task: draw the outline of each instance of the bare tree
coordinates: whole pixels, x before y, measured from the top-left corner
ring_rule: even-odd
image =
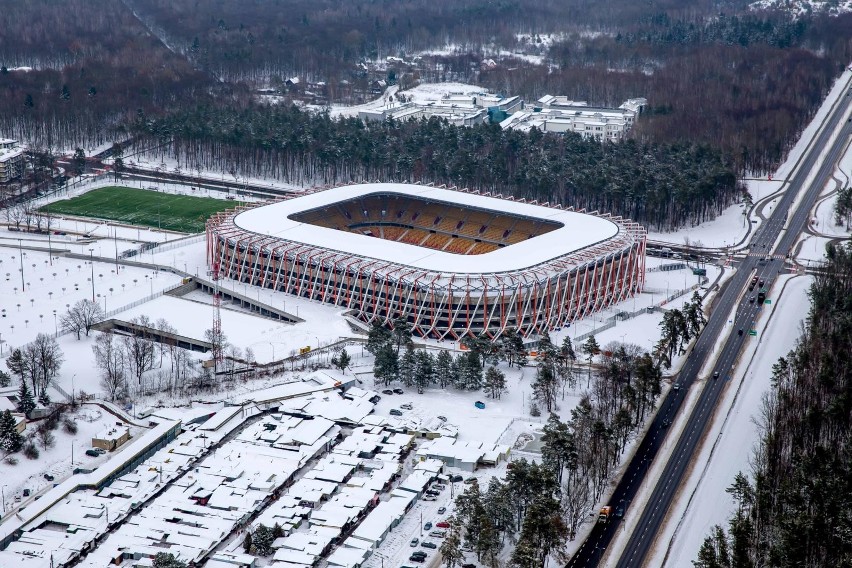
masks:
[[[101,374],[100,385],[109,397],[111,401],[124,394],[126,386],[125,366],[121,347],[115,335],[111,333],[102,333],[97,338],[92,348],[95,356],[96,365]]]
[[[55,377],[64,360],[64,356],[55,339],[50,335],[39,333],[35,340],[27,344],[21,349],[22,359],[22,369],[29,378],[33,386],[33,396],[39,397]]]
[[[122,342],[125,359],[129,369],[136,380],[137,384],[141,386],[141,380],[144,372],[153,368],[154,354],[154,350],[153,343],[148,339],[140,335],[134,334],[123,338]],[[140,326],[140,318],[135,318],[130,322]]]
[[[82,332],[87,336],[95,324],[103,320],[104,313],[99,304],[86,299],[79,301],[73,306],[68,311],[61,319],[61,324],[63,329],[72,333],[75,333],[78,341]]]

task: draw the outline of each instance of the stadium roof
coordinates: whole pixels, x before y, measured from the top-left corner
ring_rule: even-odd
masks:
[[[523,270],[610,239],[619,233],[619,225],[607,219],[589,214],[422,185],[391,183],[372,183],[337,187],[241,212],[232,220],[236,226],[246,231],[304,244],[406,265],[429,271],[467,273],[491,273]],[[430,249],[415,245],[331,229],[291,219],[297,213],[368,195],[373,193],[396,194],[419,197],[456,206],[467,206],[557,222],[563,226],[552,231],[484,254],[464,255]]]

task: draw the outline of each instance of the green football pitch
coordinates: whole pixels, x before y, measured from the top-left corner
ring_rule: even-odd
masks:
[[[92,190],[80,196],[50,204],[41,209],[54,214],[63,214],[117,221],[128,224],[155,227],[186,233],[197,233],[205,231],[205,222],[212,214],[234,207],[236,203],[216,199],[172,194],[124,187],[111,186]]]

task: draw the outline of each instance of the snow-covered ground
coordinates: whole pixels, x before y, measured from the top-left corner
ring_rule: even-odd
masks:
[[[34,460],[27,459],[22,454],[18,454],[19,463],[14,466],[0,461],[0,478],[2,478],[5,498],[4,511],[19,502],[24,506],[28,500],[25,496],[19,500],[24,489],[29,489],[33,498],[36,493],[71,474],[73,469],[79,467],[91,469],[107,461],[113,454],[108,453],[97,457],[86,456],[85,451],[92,448],[92,438],[101,431],[116,424],[116,417],[108,413],[95,405],[87,404],[65,415],[76,423],[79,431],[75,434],[70,434],[64,431],[61,424],[53,433],[55,437],[55,445],[46,450],[37,443],[40,457]],[[37,424],[31,423],[28,429],[23,432],[24,437],[33,434]],[[130,426],[131,437],[135,436],[142,429]],[[54,476],[54,482],[46,481],[45,473]]]
[[[838,15],[852,11],[852,0],[832,0],[828,1],[810,0],[759,0],[749,5],[752,10],[776,10],[785,11],[796,17],[800,17],[812,14],[825,13],[831,15]]]
[[[714,524],[724,525],[736,506],[726,490],[739,470],[748,474],[751,451],[760,438],[754,417],[759,410],[763,395],[770,388],[771,368],[778,358],[786,355],[794,346],[809,308],[807,293],[812,278],[783,276],[779,278],[776,289],[783,292],[760,321],[758,339],[750,345],[735,373],[737,379],[729,385],[715,420],[708,433],[707,440],[668,520],[665,531],[658,541],[655,554],[649,565],[675,568],[689,565],[696,557],[698,548]]]

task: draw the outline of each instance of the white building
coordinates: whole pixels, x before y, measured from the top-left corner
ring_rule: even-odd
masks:
[[[500,124],[503,129],[509,128],[527,131],[534,127],[544,132],[564,133],[572,132],[601,141],[620,141],[633,125],[637,117],[642,111],[647,103],[647,99],[641,98],[629,99],[618,108],[591,107],[584,101],[575,101],[563,96],[546,95],[537,101],[536,105],[530,109],[513,114]]]
[[[21,176],[24,168],[24,148],[20,147],[17,140],[4,138],[0,138],[0,183],[6,183]]]

